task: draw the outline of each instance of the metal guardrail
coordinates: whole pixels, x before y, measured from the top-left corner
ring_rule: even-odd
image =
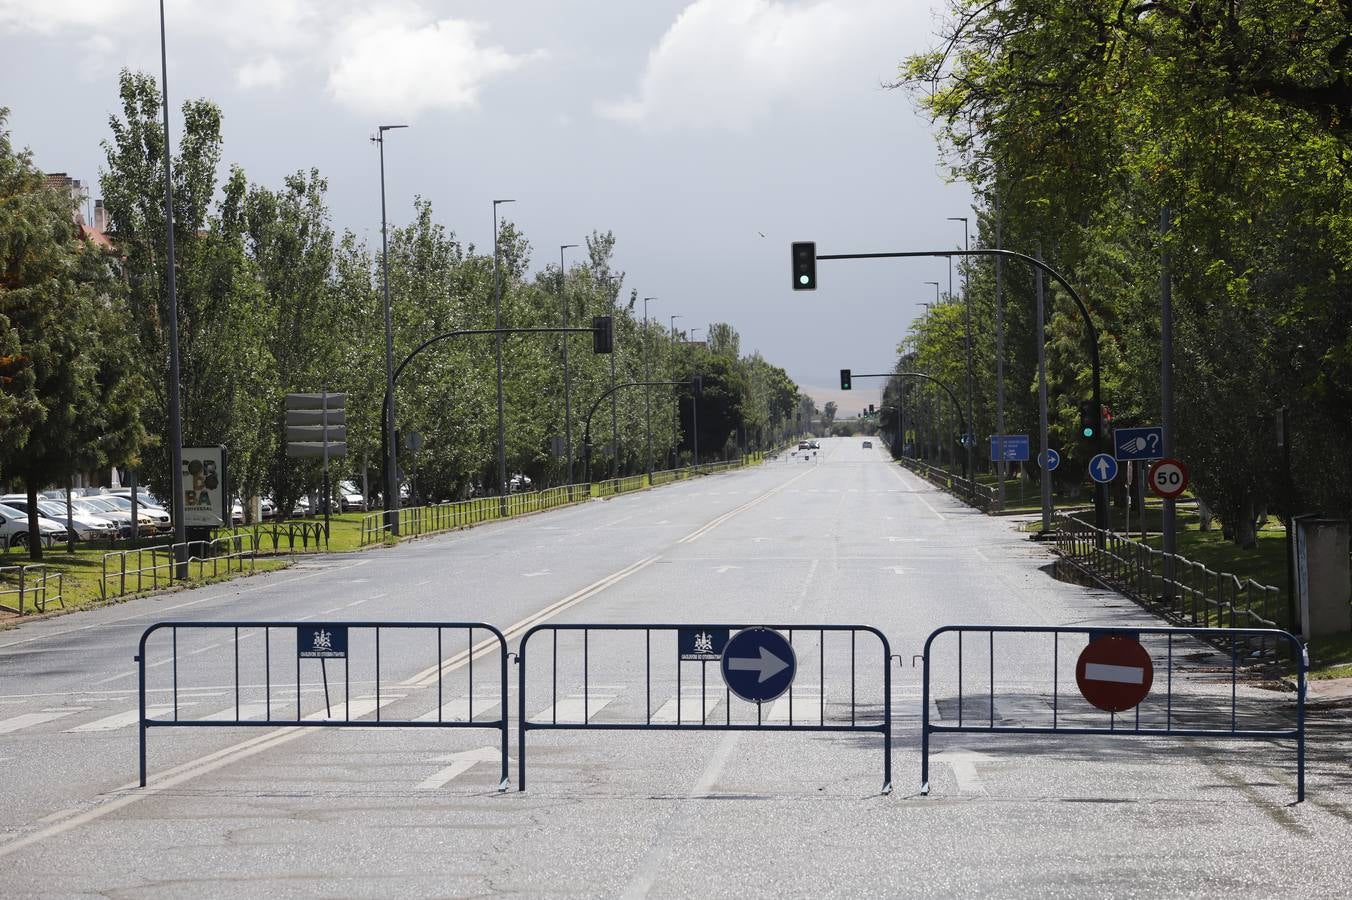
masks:
[[[63,594],[64,581],[62,572],[53,572],[43,563],[0,567],[0,610],[10,611],[22,616],[26,614],[25,601],[30,602],[36,612],[45,612],[48,603],[57,602],[65,609]],[[12,605],[5,601],[12,597]]]
[[[1170,619],[1201,625],[1235,628],[1283,628],[1284,609],[1279,588],[1210,568],[1177,554],[1169,554],[1117,532],[1101,530],[1077,517],[1058,512],[1055,516],[1055,548],[1059,557],[1058,563],[1071,566],[1109,588]]]
[[[1127,627],[952,625],[935,629],[926,640],[923,654],[921,794],[929,794],[930,734],[957,733],[1228,738],[1258,740],[1295,739],[1296,745],[1298,803],[1305,798],[1305,709],[1308,657],[1304,645],[1292,634],[1278,629],[1229,629],[1198,627]],[[1083,635],[1090,641],[1102,636],[1122,636],[1155,648],[1147,652],[1151,670],[1162,667],[1165,671],[1163,698],[1153,691],[1153,670],[1144,697],[1129,715],[1096,709],[1080,696],[1076,682],[1077,664],[1062,664],[1063,651],[1070,648],[1066,636]],[[1296,664],[1295,722],[1289,727],[1256,727],[1251,711],[1240,714],[1238,688],[1242,656],[1247,669],[1249,657],[1244,648],[1257,644],[1287,647]],[[1029,691],[1027,662],[1009,664],[1016,694],[997,693],[996,634],[1006,648],[1009,635],[1051,635],[1050,690]],[[1208,671],[1179,691],[1177,668],[1191,650],[1202,649],[1201,640],[1228,653],[1229,685]],[[931,684],[934,640],[944,634],[956,635],[956,695],[935,700]],[[988,652],[989,667],[979,667],[976,674],[978,709],[964,718],[963,636],[975,634],[978,661],[983,648]],[[942,723],[934,721],[930,712],[942,702],[950,708]],[[1005,699],[1003,711],[996,704]],[[1196,638],[1190,649],[1185,642]]]
[[[158,545],[105,553],[101,559],[100,596],[105,599],[171,586],[176,582],[201,580],[235,572],[256,571],[256,559],[259,552],[258,535],[244,533],[224,536],[208,541],[192,541],[179,544]],[[182,547],[187,579],[178,579],[175,562]]]
[[[966,502],[974,502],[977,507],[984,510],[995,508],[998,503],[998,488],[978,481],[973,481],[918,459],[902,458],[901,464],[942,489],[951,493]]]
[[[891,648],[885,635],[875,627],[859,625],[638,624],[539,624],[523,634],[518,649],[518,790],[525,791],[528,730],[731,731],[872,733],[881,735],[883,754],[883,794],[891,792]],[[673,678],[676,694],[673,712],[663,716],[653,711],[653,636],[697,629],[722,631],[725,635],[750,628],[763,628],[786,635],[790,645],[798,634],[803,652],[817,655],[816,684],[790,685],[784,699],[775,700],[773,704],[786,703],[787,715],[780,719],[771,705],[736,699],[726,687],[715,686],[710,694],[704,660],[681,659],[674,640],[668,648],[676,667]],[[642,716],[592,721],[590,645],[600,634],[643,635],[642,645],[624,647],[624,652],[644,654],[645,681]],[[582,708],[580,721],[559,721],[559,634],[581,635]],[[539,657],[545,649],[527,651],[537,634],[551,637],[550,716],[532,719],[527,715],[528,699],[527,660]],[[876,640],[883,672],[876,687],[880,696],[870,696],[867,703],[858,700],[857,638],[862,635]],[[848,655],[848,678],[838,686],[831,706],[848,705],[848,713],[838,709],[828,712],[826,635],[849,635],[849,645],[836,648],[841,657]],[[683,669],[696,667],[700,693],[687,698],[682,685]],[[800,690],[799,708],[805,711],[794,719],[794,687]],[[682,706],[693,705],[698,711],[688,719],[682,718]],[[816,688],[816,696],[803,697],[803,687]],[[843,666],[831,665],[832,675],[839,675]],[[715,713],[718,704],[723,704],[722,716]]]
[[[207,622],[168,621],[153,624],[142,633],[136,657],[139,679],[139,775],[142,788],[147,782],[147,730],[152,727],[279,727],[490,728],[501,733],[501,792],[508,788],[507,645],[499,629],[483,622],[325,622],[265,621]],[[382,703],[381,632],[401,634],[435,631],[436,709],[414,717],[391,718],[382,707],[403,699],[404,693],[386,694]],[[201,652],[219,647],[233,657],[234,716],[216,714],[206,718],[182,718],[179,701],[180,633],[229,631],[232,639],[196,649],[182,658],[203,666]],[[169,703],[163,704],[160,715],[150,715],[147,708],[147,642],[155,631],[170,631],[168,685]],[[484,709],[498,708],[496,719],[475,718],[474,658],[496,651],[499,656],[497,701],[484,703]],[[446,716],[444,672],[467,662],[468,711],[464,719]],[[241,629],[263,634],[261,661],[255,652],[253,663],[262,663],[262,700],[257,695],[260,680],[255,672],[248,682],[241,681],[240,655]],[[306,716],[302,696],[302,663],[307,657],[319,662],[325,705]],[[292,637],[277,657],[295,659],[295,679],[293,685],[273,684],[273,633],[277,630]],[[356,658],[363,671],[368,660],[373,661],[374,697],[351,698],[351,663]],[[330,702],[327,662],[343,662],[342,701]],[[449,660],[444,655],[444,632],[463,632],[467,649]],[[406,644],[386,653],[400,664],[407,664],[414,649]],[[373,655],[364,655],[365,642],[354,640],[349,632],[372,632]],[[240,693],[250,690],[251,709],[262,712],[262,716],[245,715]],[[284,703],[289,707],[294,699],[294,717],[276,718]],[[476,647],[475,630],[489,635]],[[294,696],[275,697],[278,691],[294,691]],[[332,713],[341,704],[341,718]],[[427,686],[432,684],[429,670]]]
[[[299,520],[276,521],[269,523],[256,523],[252,525],[217,529],[212,532],[212,537],[218,539],[242,535],[251,536],[256,552],[266,552],[269,544],[271,553],[289,553],[317,551],[328,547],[329,535],[322,520],[317,519],[312,521]]]
[[[650,482],[645,474],[603,480],[585,484],[564,485],[539,491],[508,494],[506,501],[506,518],[528,514],[577,503],[590,498],[604,497],[688,479],[700,475],[714,474],[761,463],[765,457],[762,452],[738,459],[655,472]],[[501,497],[489,496],[468,500],[401,508],[399,514],[401,537],[413,537],[436,533],[504,518]],[[382,543],[391,535],[391,517],[388,511],[375,511],[362,516],[359,529],[359,546]]]

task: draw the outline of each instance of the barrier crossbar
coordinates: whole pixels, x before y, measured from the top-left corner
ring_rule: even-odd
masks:
[[[501,792],[508,788],[507,645],[503,633],[493,625],[481,622],[237,621],[215,622],[167,621],[153,624],[142,633],[135,661],[139,669],[139,775],[142,788],[147,782],[147,730],[153,727],[234,727],[487,728],[501,732]],[[410,718],[391,718],[384,714],[382,702],[381,635],[392,632],[435,632],[436,713]],[[206,718],[184,718],[180,713],[179,687],[180,675],[179,634],[210,631],[227,632],[227,640],[208,649],[229,644],[232,648],[234,715],[219,714]],[[331,715],[340,701],[330,702],[327,659],[303,660],[297,648],[297,635],[300,628],[371,632],[373,636],[374,703],[353,713],[350,676],[351,644],[344,639],[344,655],[331,661],[343,663],[342,718]],[[170,656],[155,665],[169,664],[170,700],[159,717],[147,714],[147,642],[154,633],[169,631]],[[499,658],[498,689],[495,706],[500,714],[494,719],[475,718],[474,659],[495,652]],[[444,672],[462,660],[467,663],[468,711],[465,719],[446,719]],[[241,630],[263,634],[263,670],[261,684],[244,685],[241,680],[240,641],[254,635],[241,635]],[[304,714],[302,703],[302,662],[320,662],[323,682],[325,716]],[[243,688],[263,689],[263,717],[244,716],[241,695]],[[273,662],[287,659],[287,648],[294,658],[294,682],[273,679]],[[447,633],[464,632],[466,649],[449,662],[443,653],[449,645]],[[276,693],[294,687],[294,715],[275,715],[292,707],[290,696],[276,697]],[[400,648],[395,658],[404,665],[411,660],[406,648]],[[476,631],[488,635],[479,645],[475,645]],[[290,643],[273,638],[278,631],[290,638]],[[385,703],[404,698],[386,693]],[[431,686],[431,674],[417,684]],[[200,649],[182,658],[193,661]]]
[[[951,625],[935,629],[924,643],[923,664],[921,778],[920,794],[930,793],[930,735],[958,733],[1174,737],[1265,740],[1291,739],[1296,742],[1297,802],[1305,800],[1305,722],[1306,676],[1309,664],[1306,648],[1296,636],[1278,629],[1239,628]],[[1059,681],[1066,674],[1060,656],[1066,635],[1094,638],[1106,635],[1164,638],[1165,646],[1161,659],[1165,670],[1163,721],[1154,688],[1146,699],[1156,698],[1143,726],[1140,703],[1131,716],[1104,712],[1086,704],[1067,714],[1065,706],[1079,696],[1074,687],[1074,665],[1070,665],[1071,691],[1066,691]],[[1051,635],[1052,660],[1050,692],[1038,698],[1049,707],[1050,724],[1009,724],[996,714],[997,690],[996,635]],[[1286,644],[1295,662],[1297,684],[1294,721],[1291,727],[1252,728],[1239,726],[1238,695],[1241,667],[1269,662],[1266,649],[1269,644]],[[1228,706],[1221,702],[1217,724],[1205,726],[1195,710],[1180,712],[1175,705],[1180,696],[1176,667],[1185,655],[1218,647],[1228,647]],[[948,634],[957,635],[957,671],[956,724],[937,723],[931,717],[933,646],[937,637]],[[963,636],[975,634],[989,656],[989,666],[976,674],[985,687],[986,715],[964,718],[963,659]],[[1104,724],[1083,725],[1086,713]]]
[[[874,627],[858,625],[758,625],[703,623],[684,624],[539,624],[523,635],[518,650],[518,790],[526,790],[527,732],[535,730],[656,731],[866,732],[881,734],[883,747],[883,794],[891,792],[891,700],[890,645],[885,635]],[[771,703],[753,703],[735,698],[725,686],[710,683],[705,661],[682,660],[675,654],[675,712],[659,722],[652,704],[654,676],[653,637],[658,634],[673,633],[692,628],[727,630],[730,635],[749,628],[765,628],[782,633],[792,643],[795,635],[817,639],[803,650],[817,653],[816,685],[820,692],[799,704],[809,703],[806,717],[794,717],[794,684],[787,691],[787,718],[777,719]],[[642,653],[644,657],[644,716],[640,719],[592,721],[590,644],[597,633],[643,634]],[[580,721],[559,721],[559,636],[562,632],[582,635],[582,716]],[[528,650],[541,634],[551,637],[551,716],[546,719],[531,719],[527,714],[528,697],[527,660],[544,650]],[[842,703],[848,696],[848,715],[827,713],[826,635],[838,633],[849,635],[849,683],[838,688]],[[859,635],[875,637],[881,653],[880,713],[860,710],[858,675]],[[689,666],[698,669],[689,676],[699,679],[698,718],[683,719],[682,707],[686,705],[682,681]],[[721,700],[724,707],[722,717],[708,714]],[[715,666],[714,682],[722,680]],[[734,714],[733,703],[738,704],[738,714]]]

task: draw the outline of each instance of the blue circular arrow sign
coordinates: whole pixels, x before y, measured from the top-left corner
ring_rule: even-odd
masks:
[[[1039,462],[1047,471],[1053,471],[1058,468],[1061,459],[1059,453],[1055,450],[1050,448],[1039,454]]]
[[[1112,481],[1116,476],[1118,471],[1118,461],[1109,453],[1099,453],[1092,458],[1089,464],[1089,473],[1094,482],[1105,483]]]
[[[796,674],[796,658],[792,646],[779,632],[763,627],[755,627],[740,631],[727,642],[721,658],[721,670],[726,685],[731,692],[740,698],[753,703],[763,703],[776,699],[790,687]]]

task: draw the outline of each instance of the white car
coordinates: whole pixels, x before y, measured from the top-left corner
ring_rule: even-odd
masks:
[[[25,548],[29,546],[30,537],[28,515],[22,511],[0,503],[0,546],[7,550],[11,548]],[[47,547],[65,539],[67,535],[66,527],[59,523],[40,516],[38,520],[38,527],[42,542]]]
[[[167,533],[172,530],[170,514],[159,506],[147,506],[141,505],[139,497],[137,509],[138,521],[142,521],[142,515],[151,519],[152,527],[163,533]],[[98,500],[111,504],[121,510],[130,514],[132,509],[131,499],[114,495],[103,495],[91,499]]]
[[[355,484],[350,481],[342,481],[338,487],[338,495],[339,507],[341,511],[365,511],[367,507],[365,498]]]

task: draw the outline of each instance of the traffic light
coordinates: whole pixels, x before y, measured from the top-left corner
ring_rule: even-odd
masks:
[[[840,373],[841,390],[851,390],[851,369],[842,369]]]
[[[698,397],[702,396],[702,376],[696,375],[691,377],[691,389],[693,396]]]
[[[869,404],[868,411],[869,416],[875,415],[875,404]]]
[[[815,242],[794,242],[792,248],[793,290],[815,290],[817,285],[816,274],[816,263]]]
[[[1080,437],[1086,441],[1094,441],[1098,439],[1099,433],[1100,407],[1092,401],[1082,401],[1079,405]]]
[[[611,316],[595,316],[593,322],[594,354],[610,354],[613,350],[613,320]]]

